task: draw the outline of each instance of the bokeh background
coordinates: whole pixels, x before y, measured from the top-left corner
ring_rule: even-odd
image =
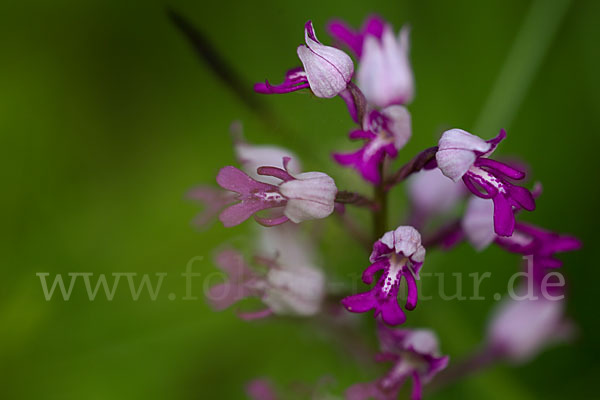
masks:
[[[244,247],[253,231],[251,222],[229,230],[217,224],[200,233],[189,224],[200,207],[183,199],[186,191],[197,183],[212,182],[219,167],[234,162],[228,128],[233,119],[242,121],[249,141],[285,145],[300,155],[307,170],[326,170],[348,189],[365,189],[353,173],[330,163],[331,150],[351,148],[344,137],[352,125],[341,100],[316,99],[307,93],[261,98],[279,121],[268,126],[216,77],[167,18],[167,5],[186,16],[208,37],[247,84],[267,78],[278,83],[286,69],[298,64],[294,48],[303,41],[303,23],[312,18],[321,41],[331,42],[323,27],[333,17],[342,17],[357,27],[366,15],[377,11],[399,28],[404,22],[412,25],[412,57],[418,94],[412,106],[414,137],[396,162],[404,162],[422,148],[434,145],[442,129],[457,126],[489,138],[504,126],[510,134],[498,154],[518,155],[529,163],[534,178],[543,182],[545,190],[536,212],[522,217],[548,228],[577,235],[584,241],[584,250],[563,256],[569,287],[568,312],[580,328],[576,342],[550,349],[525,367],[496,366],[434,394],[432,399],[533,399],[592,398],[600,374],[597,317],[598,168],[600,112],[599,2],[593,1],[368,1],[238,1],[3,1],[0,7],[0,117],[3,238],[0,245],[2,271],[0,297],[0,383],[2,398],[37,399],[244,399],[243,385],[256,376],[268,376],[284,390],[297,381],[312,385],[325,375],[333,378],[332,393],[339,394],[353,382],[374,379],[386,369],[358,363],[336,340],[307,323],[288,319],[246,323],[237,319],[232,310],[213,314],[203,300],[181,301],[185,286],[179,275],[192,257],[205,257],[193,269],[206,275],[214,270],[212,251],[226,241]],[[518,266],[518,258],[493,248],[478,255],[466,245],[447,255],[434,251],[427,255],[430,272],[492,271],[495,279],[481,288],[488,301],[428,301],[409,315],[408,326],[429,326],[440,335],[442,350],[458,361],[482,340],[492,294],[501,290]],[[123,283],[111,303],[102,297],[90,302],[81,286],[76,286],[70,301],[44,299],[36,272],[149,273],[168,272],[156,302],[144,295],[134,302]],[[333,221],[325,225],[320,245],[324,269],[338,280],[363,270],[367,257]],[[371,317],[358,317],[367,341],[376,349]],[[406,204],[402,189],[395,190],[393,212],[400,216]],[[202,283],[195,283],[194,295],[201,296]],[[178,293],[176,301],[166,298],[169,292]]]

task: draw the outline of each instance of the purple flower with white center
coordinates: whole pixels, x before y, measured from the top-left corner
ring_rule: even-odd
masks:
[[[284,168],[272,167],[265,166],[258,168],[257,173],[262,176],[268,176],[276,178],[283,182],[278,185],[274,185],[257,181],[251,178],[244,172],[232,166],[227,166],[221,169],[217,176],[217,183],[223,188],[236,193],[239,203],[233,205],[224,210],[219,217],[225,227],[230,227],[240,224],[258,211],[269,209],[276,209],[276,214],[268,218],[254,217],[258,222],[266,226],[279,225],[290,220],[295,223],[313,219],[325,218],[333,212],[337,188],[333,179],[323,172],[307,172],[293,176],[288,169],[290,158],[284,158],[283,162]]]
[[[533,266],[532,275],[533,280],[537,288],[542,282],[548,269],[561,268],[562,262],[555,258],[556,253],[578,250],[581,246],[581,242],[573,236],[558,234],[527,223],[516,222],[513,234],[509,237],[498,236],[494,231],[492,220],[493,206],[489,201],[473,196],[469,201],[461,223],[463,231],[468,241],[478,250],[482,250],[493,242],[510,252],[532,257]]]
[[[503,129],[496,138],[486,141],[463,130],[457,129],[452,129],[443,133],[436,156],[437,165],[444,175],[456,182],[461,178],[468,189],[475,195],[484,199],[492,199],[494,207],[494,231],[501,236],[509,236],[513,233],[515,224],[514,213],[515,208],[531,211],[535,210],[535,201],[530,191],[522,187],[514,185],[510,180],[520,180],[525,177],[525,173],[501,162],[487,158],[507,135]]]
[[[398,325],[403,323],[406,317],[398,303],[398,295],[401,279],[405,279],[407,286],[407,297],[405,305],[406,310],[412,310],[416,307],[418,298],[416,281],[425,257],[425,249],[421,244],[421,237],[418,231],[410,226],[400,226],[396,230],[385,233],[382,238],[375,242],[370,258],[372,264],[363,272],[362,279],[364,283],[369,284],[373,282],[375,273],[382,271],[381,277],[370,291],[343,298],[342,303],[349,312],[362,313],[373,309],[376,317],[381,314],[382,320],[389,325]]]
[[[503,301],[495,311],[488,329],[487,340],[490,351],[496,356],[515,363],[522,363],[531,359],[548,345],[569,339],[575,331],[573,324],[564,317],[564,301],[550,300],[541,296],[534,300],[521,300],[507,299]]]
[[[414,78],[408,57],[409,47],[409,31],[407,27],[402,28],[397,38],[393,32],[393,28],[379,17],[374,16],[367,19],[359,33],[354,31],[341,21],[335,21],[329,24],[329,31],[337,40],[347,45],[361,59],[357,75],[358,85],[369,102],[379,107],[386,107],[393,104],[405,104],[411,102],[414,96]]]
[[[234,122],[231,127],[234,138],[234,149],[236,157],[242,168],[251,178],[266,183],[276,185],[280,180],[270,176],[261,176],[257,173],[257,169],[261,166],[269,166],[276,167],[281,165],[281,160],[286,157],[291,158],[287,167],[291,174],[299,173],[301,168],[296,156],[288,150],[280,147],[268,145],[254,145],[247,142],[243,139],[242,127],[240,123]],[[229,191],[225,191],[221,189],[206,185],[200,185],[190,190],[186,196],[189,199],[200,203],[204,206],[204,210],[194,219],[193,224],[201,228],[205,227],[214,218],[228,205],[236,202],[236,194]]]
[[[243,299],[251,297],[258,297],[268,307],[259,311],[240,313],[241,318],[249,320],[266,317],[273,314],[280,315],[310,316],[319,312],[324,295],[325,282],[322,271],[308,264],[295,264],[296,260],[288,260],[283,254],[279,260],[262,257],[257,257],[256,261],[266,268],[266,272],[260,274],[254,271],[244,260],[240,253],[232,250],[226,250],[217,255],[216,263],[228,276],[228,280],[209,289],[208,299],[216,310],[222,310]]]
[[[365,116],[362,130],[355,130],[350,133],[350,139],[366,139],[364,146],[356,152],[348,154],[341,154],[337,153],[332,156],[341,165],[353,167],[360,172],[364,179],[375,184],[379,184],[381,180],[379,168],[386,155],[395,159],[399,150],[405,146],[411,135],[411,119],[410,114],[404,106],[390,106],[380,111],[374,109]]]
[[[254,88],[256,92],[267,94],[281,94],[308,88],[318,97],[327,98],[333,98],[345,89],[350,81],[354,72],[354,66],[350,57],[343,51],[333,47],[324,45],[318,41],[311,20],[305,24],[305,45],[300,45],[297,49],[297,53],[302,63],[304,68],[295,68],[287,72],[284,82],[279,85],[272,85],[267,81],[255,84]]]
[[[432,379],[436,374],[447,366],[450,357],[440,355],[436,336],[432,331],[424,329],[391,329],[379,323],[378,331],[381,353],[377,354],[376,360],[382,362],[394,362],[393,366],[386,375],[372,382],[355,384],[346,390],[346,400],[364,400],[373,398],[377,400],[396,400],[402,386],[407,380],[412,379],[412,400],[418,400],[422,398],[422,387]]]

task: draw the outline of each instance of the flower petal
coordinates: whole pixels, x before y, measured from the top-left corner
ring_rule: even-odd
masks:
[[[218,174],[216,179],[218,184],[225,189],[244,195],[249,195],[254,191],[264,191],[275,190],[274,186],[265,183],[257,182],[242,171],[232,166],[226,166],[221,169]]]
[[[493,198],[494,212],[494,229],[496,233],[501,236],[510,236],[514,233],[515,220],[511,203],[503,194],[499,194]]]
[[[474,196],[472,196],[467,205],[461,224],[467,239],[473,246],[476,250],[480,251],[484,249],[493,242],[496,237],[494,229],[494,206],[492,200],[484,199]]]
[[[436,159],[438,166],[443,174],[456,182],[465,174],[474,163],[479,153],[484,153],[490,149],[491,145],[482,139],[463,130],[459,129],[452,129],[443,133],[439,143],[439,147],[436,155]]]
[[[282,183],[279,187],[280,193],[288,199],[288,201],[283,213],[291,220],[296,223],[312,219],[324,218],[328,216],[333,212],[334,208],[335,197],[337,193],[337,188],[333,179],[326,174],[319,172],[310,172],[296,175],[296,179]]]
[[[255,213],[262,210],[272,207],[272,205],[257,198],[248,198],[243,200],[239,203],[231,206],[224,210],[218,217],[225,227],[230,227],[238,225],[246,220]]]
[[[410,138],[412,133],[411,126],[411,116],[406,107],[399,105],[393,105],[385,108],[380,112],[386,117],[387,129],[394,137],[394,144],[396,149],[399,150],[403,148]]]
[[[330,46],[326,46],[318,42],[310,20],[305,27],[305,35],[306,45],[302,45],[297,48],[297,53],[304,67],[311,90],[317,97],[330,98],[334,97],[344,90],[351,79],[354,71],[353,63],[350,57],[343,51]]]

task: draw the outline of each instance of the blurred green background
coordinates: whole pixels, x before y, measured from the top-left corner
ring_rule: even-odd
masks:
[[[182,197],[195,183],[212,182],[219,167],[234,162],[228,128],[233,119],[243,120],[247,138],[254,143],[280,143],[299,153],[307,170],[323,170],[335,177],[340,187],[359,190],[365,188],[353,173],[330,163],[331,150],[352,148],[344,138],[352,125],[340,100],[317,99],[305,93],[263,98],[279,117],[279,126],[267,127],[218,80],[166,18],[166,5],[181,12],[209,37],[248,84],[268,78],[278,83],[286,69],[298,64],[294,48],[303,41],[303,22],[312,18],[320,40],[331,43],[324,29],[331,17],[341,17],[357,27],[366,15],[376,11],[398,27],[407,22],[412,26],[412,58],[418,93],[412,106],[414,137],[398,158],[399,165],[422,148],[434,145],[444,127],[460,127],[490,138],[503,126],[509,134],[498,154],[517,154],[530,164],[534,179],[543,181],[545,191],[535,212],[522,217],[551,229],[574,234],[584,240],[584,250],[563,256],[569,287],[569,313],[581,329],[576,343],[547,351],[530,364],[516,368],[497,366],[433,395],[432,399],[532,399],[591,398],[600,373],[596,293],[599,274],[593,249],[598,241],[598,127],[600,123],[600,23],[600,1],[522,1],[310,1],[298,2],[266,1],[215,2],[191,1],[3,1],[0,6],[0,117],[3,239],[0,244],[3,282],[0,294],[0,378],[2,398],[39,399],[244,399],[243,384],[256,376],[269,376],[283,388],[293,382],[316,383],[324,374],[334,378],[333,393],[341,393],[350,383],[374,379],[386,369],[357,363],[335,339],[315,330],[314,324],[286,319],[246,323],[237,319],[232,310],[212,313],[203,300],[181,301],[185,286],[179,275],[193,256],[205,257],[193,269],[206,275],[215,270],[210,260],[214,249],[226,241],[244,246],[253,223],[227,230],[216,223],[209,231],[197,232],[189,223],[199,208]],[[481,341],[491,301],[428,301],[409,315],[408,326],[430,326],[440,335],[442,350],[457,360]],[[101,296],[90,302],[81,286],[76,286],[70,301],[44,299],[37,273],[87,272],[110,274],[114,272],[168,273],[156,302],[143,295],[136,303],[122,284],[111,303]],[[519,258],[492,248],[480,255],[463,245],[448,256],[432,250],[425,267],[431,271],[493,271],[495,280],[481,289],[490,298],[519,266]],[[321,245],[324,269],[334,278],[358,273],[366,266],[366,257],[333,221],[327,223]],[[369,343],[375,348],[371,316],[358,317]],[[393,212],[400,216],[406,203],[401,189],[394,191]],[[299,135],[283,137],[284,124]],[[201,283],[195,283],[194,295],[201,296]],[[166,298],[169,292],[178,293],[176,301]]]

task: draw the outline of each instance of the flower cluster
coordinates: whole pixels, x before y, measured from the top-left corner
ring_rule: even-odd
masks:
[[[372,382],[354,384],[346,390],[346,399],[396,399],[406,381],[412,381],[412,399],[421,399],[424,386],[449,364],[449,357],[440,354],[437,337],[431,330],[397,326],[407,323],[407,313],[417,307],[419,274],[425,263],[426,251],[447,250],[464,238],[479,252],[492,243],[507,251],[531,258],[535,294],[543,293],[549,281],[548,271],[563,266],[555,254],[578,249],[582,244],[572,236],[558,234],[518,220],[520,211],[535,211],[540,185],[528,189],[524,167],[490,157],[507,135],[504,130],[488,141],[459,128],[443,131],[437,144],[419,153],[396,171],[391,165],[413,135],[409,105],[415,94],[414,76],[409,59],[409,28],[403,27],[396,36],[391,25],[379,17],[369,17],[359,31],[337,20],[327,26],[337,46],[349,48],[357,63],[356,73],[353,59],[340,48],[324,44],[318,40],[311,20],[304,26],[304,44],[295,49],[301,65],[288,71],[282,84],[256,83],[253,90],[263,94],[282,94],[307,89],[318,98],[342,98],[356,127],[348,134],[351,140],[363,140],[362,147],[349,151],[331,149],[336,164],[355,169],[360,177],[374,188],[373,197],[348,190],[339,190],[334,178],[323,172],[303,172],[297,155],[279,146],[249,144],[238,132],[234,139],[234,152],[239,166],[223,166],[215,177],[218,187],[203,185],[191,190],[188,197],[203,204],[205,210],[195,219],[197,225],[205,225],[216,216],[226,228],[241,224],[252,216],[261,226],[253,226],[255,241],[246,256],[230,247],[218,253],[214,262],[224,272],[223,281],[209,289],[208,301],[218,311],[240,302],[238,315],[245,320],[283,315],[328,320],[336,333],[349,328],[350,313],[373,312],[380,346],[375,360],[393,363],[389,372]],[[481,366],[492,360],[524,361],[550,343],[567,337],[574,330],[564,315],[564,301],[538,298],[525,301],[508,300],[495,312],[484,345],[484,362],[468,364]],[[345,229],[372,253],[356,263],[369,290],[342,292],[328,285],[328,265],[337,261],[319,259],[317,252],[324,219],[334,214]],[[404,221],[390,221],[388,192],[406,181],[410,213]],[[248,385],[248,393],[252,398],[271,399],[279,397],[265,379]],[[372,234],[345,210],[348,205],[371,212],[374,221]],[[261,308],[247,311],[245,298],[260,298]],[[553,296],[562,298],[565,290],[555,282]],[[441,381],[457,375],[449,370]],[[307,234],[306,225],[311,226],[311,234]]]

